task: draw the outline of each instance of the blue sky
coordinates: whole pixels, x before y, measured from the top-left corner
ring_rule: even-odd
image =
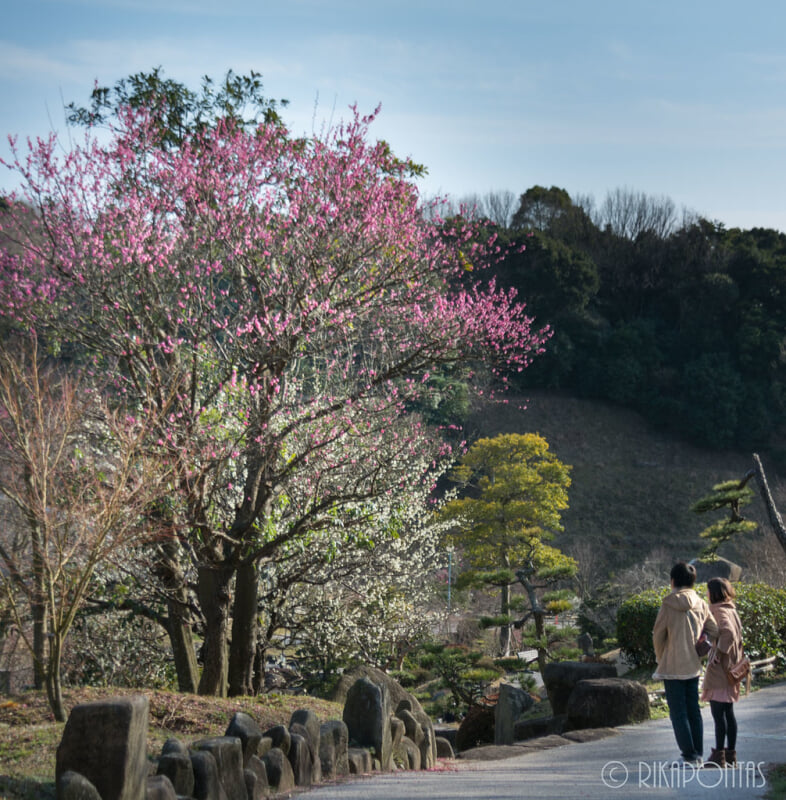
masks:
[[[6,134],[41,135],[55,130],[67,136],[62,107],[71,100],[86,103],[95,80],[106,86],[127,75],[161,66],[165,76],[197,87],[203,74],[220,80],[228,70],[262,72],[266,95],[290,100],[283,116],[295,133],[308,133],[344,116],[352,103],[365,113],[383,106],[371,133],[390,142],[395,152],[424,164],[430,173],[421,183],[424,194],[462,195],[507,189],[519,194],[535,184],[555,186],[602,201],[608,191],[623,188],[673,200],[679,206],[731,227],[772,227],[786,232],[786,14],[784,0],[755,0],[745,3],[716,0],[498,0],[494,2],[415,0],[328,0],[6,0],[0,37],[0,156],[7,156]],[[9,187],[8,176],[0,172],[0,187]]]

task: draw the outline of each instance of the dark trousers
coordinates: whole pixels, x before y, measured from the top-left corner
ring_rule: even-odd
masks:
[[[685,680],[664,680],[665,695],[669,709],[669,713],[676,740],[681,753],[684,758],[691,760],[701,756],[703,752],[703,724],[699,702],[699,676]]]
[[[726,748],[733,751],[736,747],[737,729],[736,718],[734,712],[734,704],[731,702],[722,702],[710,700],[710,706],[712,715],[714,722],[716,745],[716,749],[720,749],[724,748],[724,742],[728,742]]]

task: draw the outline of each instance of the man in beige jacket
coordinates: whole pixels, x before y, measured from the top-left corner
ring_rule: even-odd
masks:
[[[696,571],[692,564],[677,562],[670,573],[672,591],[664,598],[653,629],[653,642],[657,665],[653,678],[662,679],[674,734],[684,762],[697,766],[701,766],[703,749],[703,724],[699,702],[699,682],[702,666],[694,645],[704,631],[712,640],[718,637],[718,627],[706,603],[694,590]]]

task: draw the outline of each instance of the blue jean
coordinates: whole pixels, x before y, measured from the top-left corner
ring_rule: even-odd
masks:
[[[669,709],[669,714],[677,743],[683,757],[691,761],[703,754],[703,724],[699,702],[699,676],[685,680],[664,680],[665,695]]]

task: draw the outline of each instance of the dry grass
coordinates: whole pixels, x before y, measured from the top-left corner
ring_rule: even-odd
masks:
[[[305,708],[312,710],[323,721],[342,717],[342,705],[310,697],[287,695],[269,695],[225,699],[186,695],[171,692],[140,690],[149,698],[150,718],[148,741],[148,756],[152,758],[159,753],[166,738],[177,737],[186,743],[208,736],[223,735],[232,716],[237,711],[246,712],[254,718],[263,730],[277,724],[288,724],[294,710]],[[65,724],[54,722],[43,692],[29,691],[0,702],[0,799],[54,798],[55,754]],[[63,690],[67,708],[81,703],[137,693],[126,689],[81,687]]]
[[[719,516],[694,514],[689,507],[721,480],[741,479],[753,465],[751,453],[731,451],[713,451],[692,446],[677,438],[652,430],[637,413],[606,404],[542,391],[533,391],[525,398],[511,398],[507,404],[483,408],[474,421],[482,436],[510,433],[537,432],[546,439],[557,458],[573,467],[568,509],[563,515],[564,532],[555,544],[570,553],[579,542],[585,550],[592,547],[604,575],[638,563],[655,550],[663,553],[667,561],[697,557],[705,544],[698,534]],[[745,509],[746,516],[759,522],[762,534],[725,545],[719,554],[746,567],[759,567],[765,542],[775,541],[759,496]],[[786,490],[765,460],[765,467],[776,501],[783,510],[786,506]],[[774,549],[786,566],[782,550]]]

